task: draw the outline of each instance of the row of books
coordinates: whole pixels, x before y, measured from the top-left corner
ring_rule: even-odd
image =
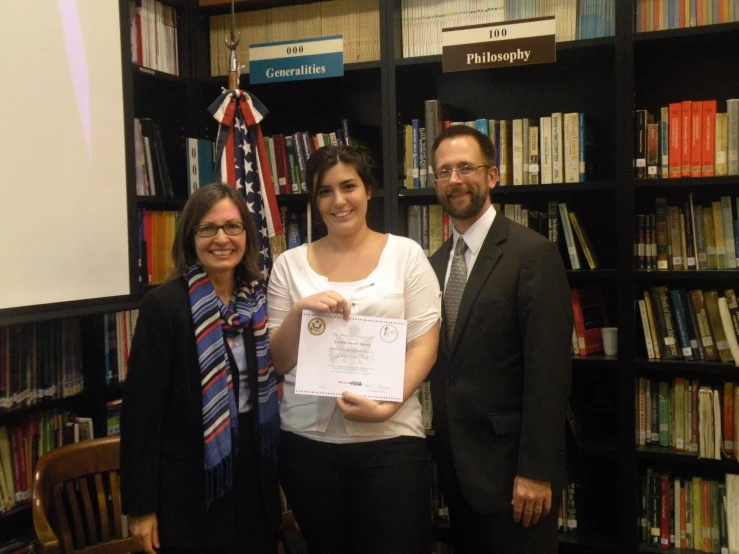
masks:
[[[589,269],[597,269],[600,265],[599,258],[586,230],[575,212],[569,208],[565,202],[547,201],[547,210],[536,210],[525,207],[521,204],[494,204],[497,211],[501,210],[508,219],[537,231],[559,246],[561,250],[566,251],[566,257],[571,269],[576,270],[583,269],[586,263]],[[564,245],[560,241],[560,236],[564,236]]]
[[[649,467],[644,475],[640,476],[641,499],[638,518],[639,534],[642,543],[665,549],[673,548],[693,552],[721,553],[739,551],[739,475],[728,473],[723,481],[695,476],[675,475]]]
[[[344,63],[376,61],[380,59],[379,37],[380,37],[378,0],[365,0],[361,2],[350,0],[330,0],[324,2],[304,4],[270,9],[239,12],[235,14],[235,32],[242,37],[236,50],[237,60],[248,68],[249,54],[249,45],[341,35],[344,40]],[[225,75],[228,71],[229,52],[223,37],[230,37],[231,25],[231,14],[210,16],[210,54],[211,76]]]
[[[739,20],[739,0],[637,0],[636,9],[636,31],[641,32],[674,29],[706,25],[734,22]]]
[[[103,329],[105,382],[107,386],[123,383],[126,379],[128,368],[128,356],[139,313],[138,308],[134,310],[103,314]]]
[[[138,259],[140,274],[139,282],[144,285],[160,284],[165,281],[173,267],[173,262],[171,253],[180,213],[170,211],[161,211],[139,210],[139,241],[140,245]]]
[[[637,301],[648,359],[677,359],[715,361],[739,363],[739,346],[736,341],[739,334],[739,305],[733,289],[726,289],[721,297],[715,289],[707,290],[695,289],[686,291],[682,288],[670,290],[665,286],[656,286],[644,291],[641,297]]]
[[[635,267],[642,270],[714,270],[735,269],[739,268],[739,197],[736,198],[738,219],[734,219],[732,208],[732,200],[730,196],[722,196],[719,201],[713,201],[707,206],[695,205],[691,192],[686,202],[681,205],[668,205],[666,198],[655,198],[655,214],[637,214],[635,221],[634,253]]]
[[[349,136],[348,123],[345,118],[342,122],[342,128],[330,132],[312,134],[306,131],[295,132],[290,134],[279,134],[264,137],[265,149],[267,153],[274,186],[275,194],[297,194],[309,192],[306,182],[306,163],[311,154],[320,147],[341,144],[349,144]]]
[[[676,452],[688,452],[707,459],[739,459],[739,384],[732,382],[713,385],[682,377],[676,377],[670,380],[639,377],[637,381],[635,422],[636,432],[636,442],[638,446],[656,445],[673,448]]]
[[[136,195],[141,196],[155,196],[170,197],[174,196],[171,179],[165,155],[160,126],[150,118],[134,118],[134,143],[135,177]]]
[[[141,66],[179,76],[179,64],[177,26],[177,12],[175,8],[156,0],[129,0],[129,20],[132,61]]]
[[[442,54],[441,30],[472,25],[491,24],[533,18],[555,16],[555,35],[557,42],[611,36],[615,33],[615,0],[444,0],[433,2],[422,0],[403,0],[401,10],[403,54],[404,58]]]
[[[28,414],[18,423],[0,426],[0,512],[6,511],[18,504],[30,502],[33,479],[33,470],[38,459],[41,455],[58,447],[94,437],[93,433],[92,422],[89,418],[79,418],[72,414],[55,410],[51,410],[38,413]]]
[[[434,187],[430,153],[433,142],[442,130],[454,124],[465,124],[489,136],[496,149],[496,165],[499,171],[499,184],[503,186],[514,185],[571,183],[583,182],[594,173],[593,158],[595,139],[592,126],[588,125],[586,115],[577,112],[565,113],[558,112],[535,119],[526,118],[503,120],[478,118],[474,120],[456,120],[462,113],[437,100],[425,101],[424,121],[413,119],[410,125],[401,126],[399,145],[402,150],[405,188]]]
[[[80,322],[76,319],[63,320],[0,328],[0,413],[34,405],[44,400],[71,397],[83,391]]]
[[[670,178],[739,175],[739,99],[727,99],[725,112],[718,112],[718,102],[714,100],[687,100],[672,103],[660,109],[660,120],[655,123],[653,114],[643,109],[635,110],[635,144],[634,165],[636,178]]]

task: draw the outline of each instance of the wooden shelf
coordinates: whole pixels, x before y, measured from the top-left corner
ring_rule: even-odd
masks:
[[[739,280],[739,270],[713,270],[697,271],[693,270],[671,271],[656,271],[634,270],[634,276],[635,280],[650,281],[676,281],[699,280],[722,281],[735,281]]]
[[[679,178],[669,179],[636,179],[634,182],[634,188],[639,190],[646,189],[671,189],[676,187],[683,188],[693,187],[697,189],[705,187],[711,187],[727,185],[732,186],[739,185],[739,176],[723,176],[721,177]]]
[[[735,379],[739,370],[732,362],[723,362],[676,360],[652,360],[641,358],[634,361],[634,368],[641,373],[656,372],[661,372],[673,374],[678,373],[699,373],[713,377],[721,377],[731,379]]]
[[[735,459],[725,459],[719,460],[699,458],[696,453],[680,452],[671,447],[653,446],[640,446],[636,447],[636,455],[638,459],[655,461],[656,462],[664,462],[682,464],[698,465],[704,468],[721,468],[731,472],[735,472],[739,470],[739,462]]]
[[[31,405],[23,406],[0,412],[0,420],[3,421],[20,418],[28,414],[39,412],[55,408],[68,409],[86,398],[86,393],[82,392],[72,396],[61,398],[46,398]]]
[[[566,55],[570,52],[585,51],[600,48],[614,48],[615,44],[615,37],[602,37],[592,39],[561,42],[557,43],[557,55],[561,54]],[[436,55],[423,56],[404,58],[397,58],[393,60],[393,64],[397,67],[428,64],[442,64],[442,55]]]
[[[592,281],[610,280],[615,281],[618,277],[619,272],[615,269],[597,269],[593,270],[585,269],[579,270],[567,270],[568,279],[572,281],[579,281],[583,280]]]
[[[573,368],[584,367],[592,368],[601,367],[618,367],[618,356],[609,356],[601,353],[597,353],[586,356],[572,356],[572,362]]]
[[[566,192],[597,191],[614,191],[617,184],[613,181],[589,181],[581,183],[569,183],[561,184],[506,186],[497,185],[492,191],[492,195],[494,199],[501,196],[506,196],[540,194],[556,194]],[[419,188],[405,188],[399,185],[398,192],[400,199],[415,197],[436,197],[436,189],[427,187]]]
[[[132,62],[131,64],[133,76],[140,76],[149,77],[161,80],[182,83],[183,85],[188,83],[189,79],[180,75],[176,75],[142,66]]]
[[[699,26],[677,29],[634,33],[633,37],[634,43],[645,43],[655,41],[666,41],[691,37],[702,37],[727,33],[733,33],[739,31],[739,23],[738,22],[727,23]]]
[[[600,534],[592,534],[585,532],[576,531],[572,532],[559,532],[560,552],[568,552],[588,554],[594,553],[601,554],[607,554],[611,553],[616,554],[620,551],[618,544],[618,538]]]
[[[153,196],[136,196],[136,205],[147,208],[160,208],[166,210],[179,210],[183,208],[186,202],[186,198]]]

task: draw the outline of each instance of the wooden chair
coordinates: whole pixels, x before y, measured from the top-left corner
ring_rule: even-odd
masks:
[[[120,446],[119,437],[107,437],[82,442],[58,448],[44,455],[38,460],[34,476],[32,513],[38,551],[47,554],[120,554],[138,551],[137,542],[132,538],[123,536],[123,526],[119,480],[119,460]]]

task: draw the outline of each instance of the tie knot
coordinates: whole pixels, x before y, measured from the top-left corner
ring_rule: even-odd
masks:
[[[464,254],[467,250],[467,246],[463,238],[459,237],[456,244],[455,249],[455,253],[454,251],[455,256],[459,256]]]

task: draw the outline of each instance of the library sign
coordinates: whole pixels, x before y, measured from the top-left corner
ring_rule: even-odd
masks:
[[[343,59],[343,35],[320,38],[257,44],[249,46],[249,84],[259,84],[343,76],[344,72]]]
[[[442,72],[451,72],[553,62],[556,61],[555,17],[544,17],[490,25],[485,24],[442,29]]]

